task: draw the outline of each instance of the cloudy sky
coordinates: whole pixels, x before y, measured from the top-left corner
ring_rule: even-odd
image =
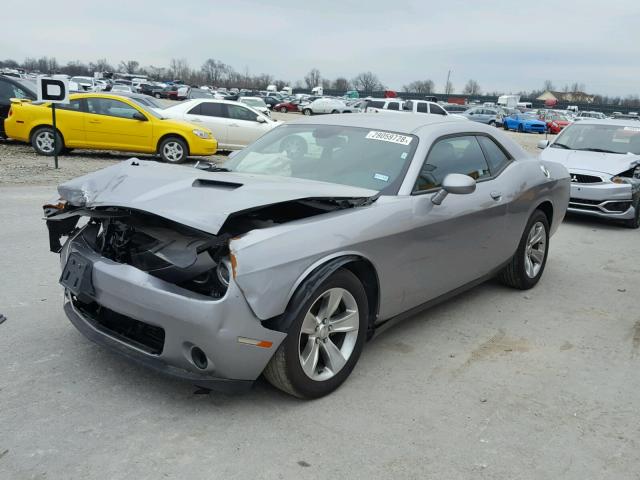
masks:
[[[233,66],[236,70],[270,74],[293,83],[315,66],[325,78],[352,77],[362,71],[373,71],[387,87],[398,89],[416,79],[432,79],[441,92],[450,68],[455,89],[459,92],[470,77],[477,80],[484,91],[516,91],[540,88],[548,78],[559,88],[574,82],[584,83],[588,92],[617,95],[640,94],[640,0],[589,0],[520,2],[499,0],[394,1],[384,0],[353,1],[263,0],[128,0],[86,1],[70,0],[2,0],[3,12],[12,12],[11,21],[3,22],[0,57],[21,60],[25,57],[54,56],[61,62],[72,60],[91,61],[105,57],[112,63],[133,59],[144,65],[168,65],[172,58],[185,58],[192,67],[198,67],[210,56]]]

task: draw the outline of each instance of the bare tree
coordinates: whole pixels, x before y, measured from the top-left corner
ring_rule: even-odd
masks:
[[[280,91],[285,87],[289,85],[289,83],[288,81],[280,80],[276,80],[272,83],[275,85],[276,85],[277,90]]]
[[[553,91],[555,88],[551,80],[545,80],[543,89],[545,90],[543,91]]]
[[[131,74],[135,74],[139,66],[139,62],[134,60],[131,60],[125,61],[124,60],[120,62],[119,67],[122,70],[126,73]]]
[[[350,84],[348,80],[343,77],[339,77],[334,80],[332,87],[335,90],[342,91],[346,91],[350,89]]]
[[[454,93],[454,88],[452,83],[450,80],[447,80],[446,84],[445,82],[445,88],[444,88],[446,96],[451,94]]]
[[[479,84],[476,80],[470,79],[467,83],[464,88],[463,93],[467,95],[478,95],[481,93],[481,89]]]
[[[178,58],[173,58],[170,63],[170,71],[173,75],[175,80],[179,79],[185,82],[190,73],[190,69],[189,68],[188,63],[185,58],[176,59]]]
[[[331,89],[331,81],[328,79],[324,79],[324,77],[321,81],[321,84],[322,88],[327,90]]]
[[[575,82],[571,85],[570,90],[572,92],[581,92],[585,90],[585,86],[583,83]]]
[[[379,80],[377,76],[373,73],[369,71],[370,72],[363,72],[357,75],[352,81],[353,86],[358,90],[368,92],[372,92],[378,90],[383,90],[384,87]]]
[[[422,81],[421,80],[412,82],[407,85],[403,86],[404,91],[407,92],[417,93],[424,94],[429,94],[433,92],[434,88],[434,83],[431,79]]]
[[[308,89],[311,89],[315,87],[320,86],[321,79],[321,75],[320,71],[316,68],[312,68],[309,72],[304,78],[306,84]]]
[[[7,68],[17,68],[20,66],[18,62],[12,59],[7,59],[3,61],[0,61],[0,67]]]
[[[203,73],[205,82],[211,85],[218,86],[223,77],[225,73],[227,73],[230,67],[223,63],[212,58],[208,58],[203,64],[201,68],[201,72]]]

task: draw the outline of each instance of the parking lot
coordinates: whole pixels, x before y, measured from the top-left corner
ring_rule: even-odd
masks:
[[[638,413],[640,341],[639,232],[603,221],[569,217],[552,240],[545,274],[537,288],[522,293],[491,281],[409,319],[370,341],[348,382],[331,395],[315,401],[295,400],[261,380],[246,395],[234,396],[203,392],[187,384],[152,373],[92,344],[71,325],[62,312],[58,257],[50,252],[40,205],[52,199],[58,182],[114,163],[130,155],[80,151],[61,158],[61,170],[53,170],[51,158],[36,156],[30,146],[0,142],[0,211],[3,220],[0,238],[0,313],[7,317],[0,330],[0,479],[319,478],[548,479],[637,479],[640,456]],[[533,154],[541,135],[510,133]],[[294,115],[274,114],[277,119],[291,119]]]

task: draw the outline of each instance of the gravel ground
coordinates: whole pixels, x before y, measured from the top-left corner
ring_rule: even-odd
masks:
[[[33,149],[30,145],[12,141],[0,141],[0,185],[55,185],[67,180],[108,166],[135,156],[142,159],[150,159],[155,158],[150,155],[84,150],[75,150],[71,153],[59,157],[59,169],[55,170],[53,158],[36,155]],[[538,151],[536,147],[537,141],[544,137],[536,134],[522,134],[515,132],[507,132],[518,141],[530,154],[537,155]],[[282,121],[290,121],[298,118],[301,114],[283,114],[275,111],[272,115],[274,119]],[[225,156],[217,156],[192,158],[192,163],[198,160],[215,161],[224,161]]]

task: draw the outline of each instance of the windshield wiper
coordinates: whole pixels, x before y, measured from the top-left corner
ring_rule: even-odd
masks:
[[[231,170],[225,167],[220,166],[216,164],[207,162],[200,162],[200,161],[196,163],[194,167],[204,171],[211,172],[231,172]]]
[[[570,147],[564,144],[555,142],[555,143],[552,144],[551,147],[556,148],[571,149]]]
[[[613,151],[611,150],[596,148],[582,148],[576,150],[585,151],[598,152],[603,153],[607,153],[620,154],[620,152]]]

